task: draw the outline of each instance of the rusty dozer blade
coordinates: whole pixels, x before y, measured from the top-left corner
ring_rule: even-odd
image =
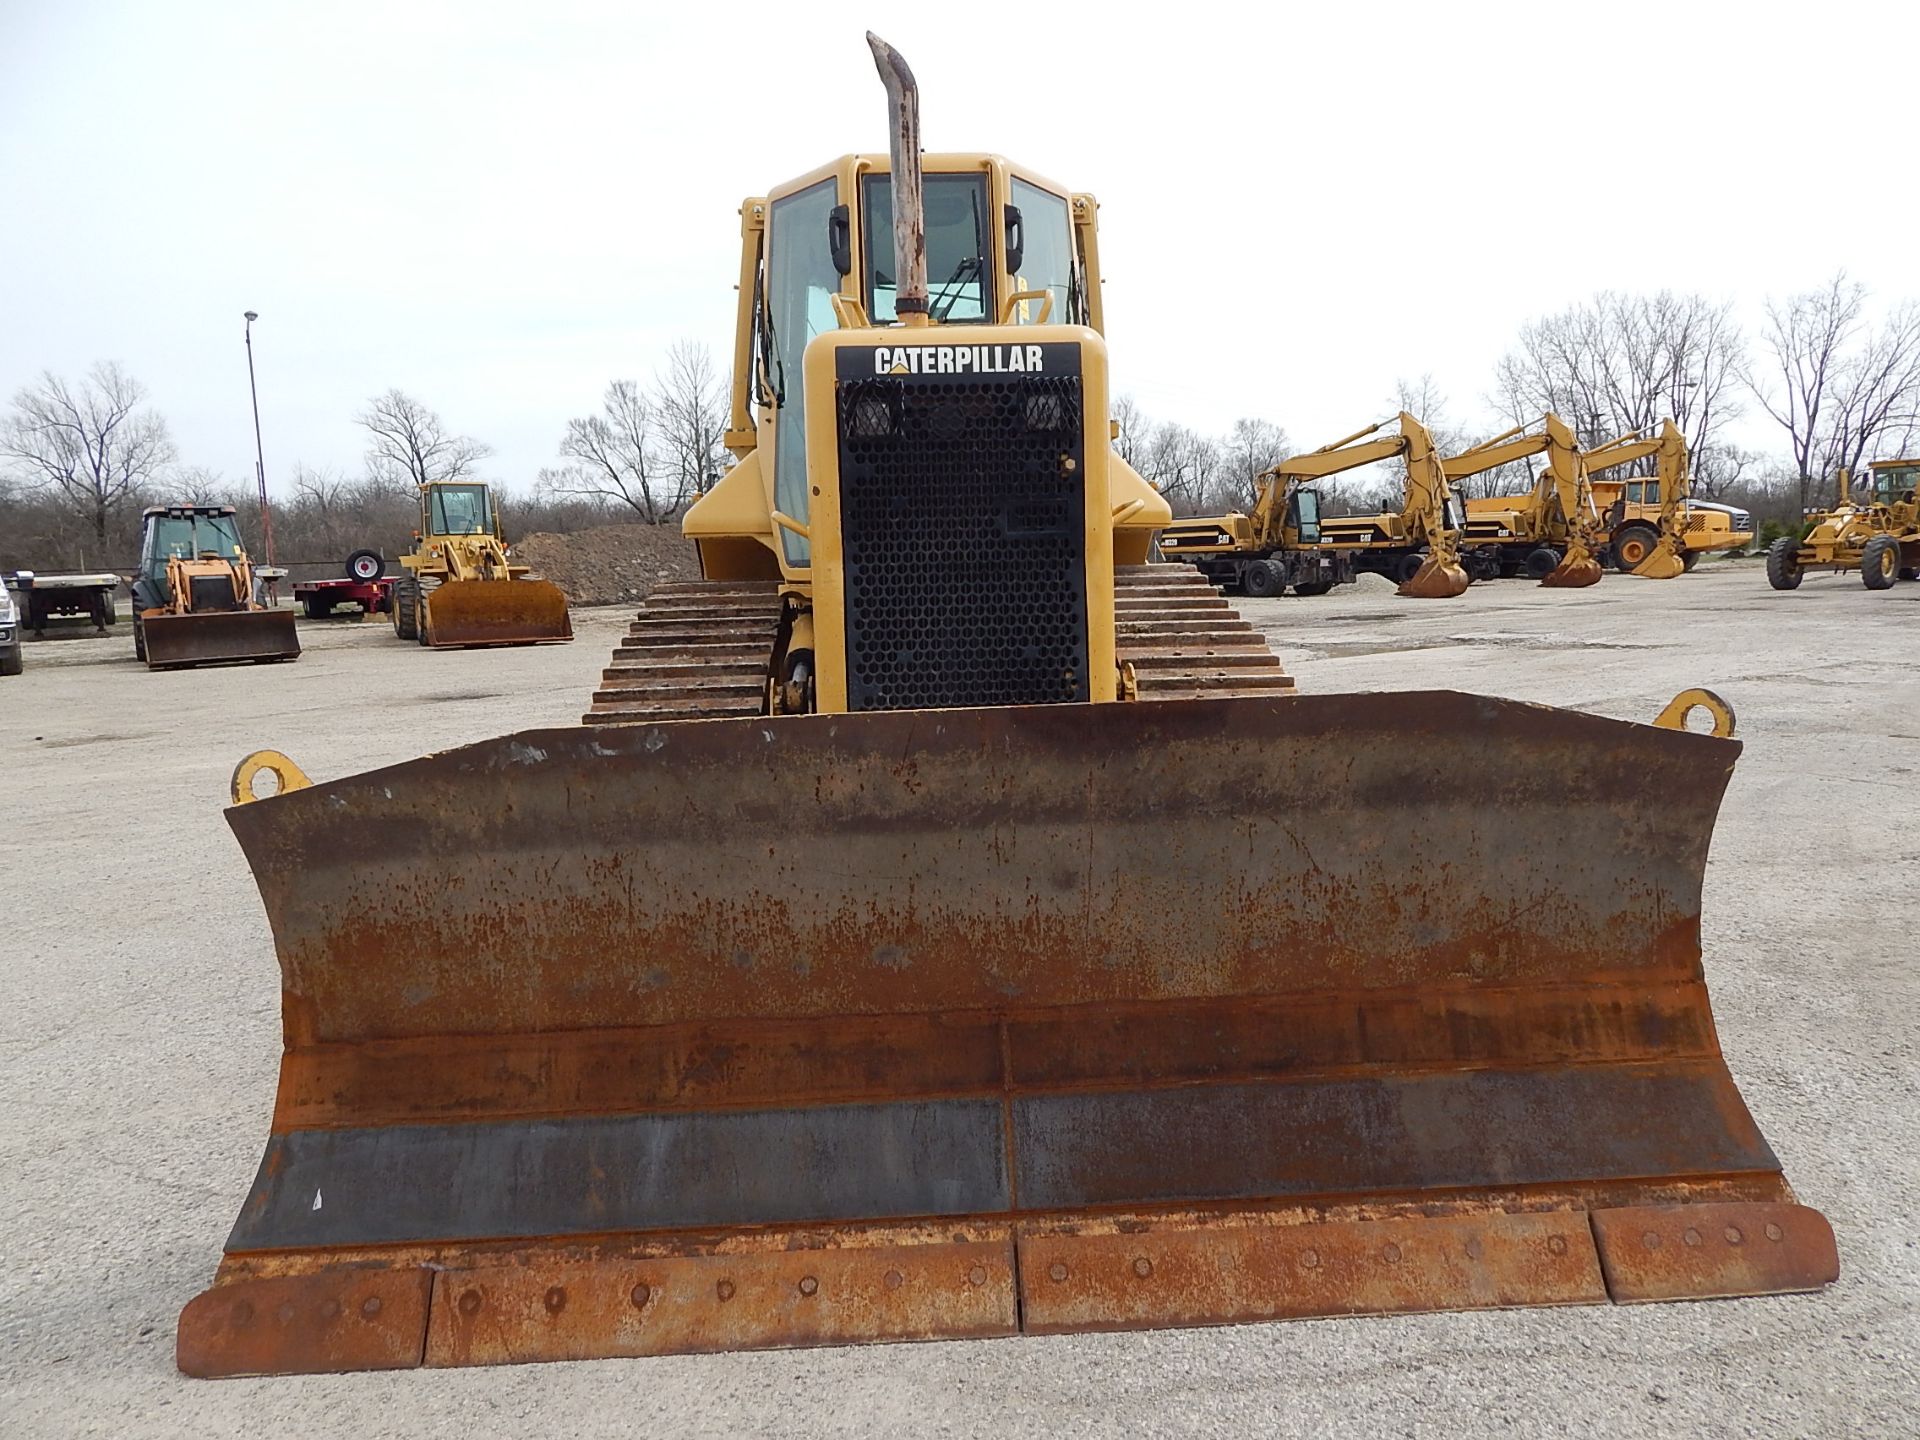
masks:
[[[283,975],[285,1050],[268,1147],[213,1284],[180,1317],[177,1362],[194,1376],[465,1364],[1478,1307],[1744,1295],[1818,1288],[1838,1272],[1831,1230],[1795,1200],[1721,1058],[1702,975],[1699,900],[1711,831],[1738,741],[1451,692],[754,718],[523,732],[309,788],[275,755],[282,792],[227,812],[265,900]]]
[[[1465,570],[1452,557],[1430,552],[1416,573],[1399,586],[1396,592],[1399,596],[1411,598],[1453,598],[1465,592],[1469,585],[1469,578]]]
[[[147,614],[140,619],[147,666],[154,669],[226,662],[282,660],[297,658],[302,653],[292,610],[243,610],[230,612],[212,611],[184,614]]]
[[[435,648],[495,646],[570,641],[573,635],[567,601],[558,587],[544,580],[518,579],[510,580],[468,580],[442,583],[427,594],[425,642]]]

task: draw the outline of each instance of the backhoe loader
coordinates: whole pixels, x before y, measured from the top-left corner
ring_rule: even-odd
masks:
[[[1920,459],[1871,461],[1871,480],[1865,497],[1854,500],[1847,470],[1839,473],[1837,506],[1831,511],[1810,514],[1812,524],[1804,540],[1784,537],[1774,542],[1767,554],[1767,575],[1772,589],[1796,589],[1807,569],[1819,569],[1839,573],[1857,569],[1867,590],[1889,589],[1896,581],[1920,579],[1920,499],[1916,499],[1916,486],[1920,484]]]
[[[135,656],[151,669],[180,668],[215,662],[294,660],[301,653],[293,612],[268,609],[256,600],[254,570],[240,540],[233,507],[180,504],[147,508],[144,512],[140,566],[131,588]]]
[[[1449,481],[1460,480],[1517,460],[1544,454],[1548,462],[1528,494],[1467,500],[1463,548],[1483,572],[1507,576],[1525,573],[1547,587],[1578,588],[1596,584],[1601,577],[1596,530],[1599,516],[1574,434],[1557,415],[1547,414],[1536,433],[1523,424],[1441,462]]]
[[[396,636],[436,648],[499,646],[569,641],[573,638],[566,598],[555,584],[532,577],[528,567],[511,562],[488,485],[476,482],[430,482],[419,487],[420,520],[413,550],[399,557],[405,575],[395,583],[390,615]]]
[[[276,752],[242,761],[228,817],[259,883],[282,969],[285,1049],[269,1144],[213,1285],[182,1312],[177,1361],[193,1375],[410,1367],[1160,1326],[1320,1315],[1739,1295],[1819,1288],[1838,1266],[1827,1222],[1795,1201],[1719,1055],[1701,970],[1698,899],[1713,819],[1738,750],[1723,703],[1688,691],[1651,726],[1457,693],[1294,697],[1257,640],[1205,685],[1214,593],[1192,569],[1144,563],[1165,506],[1112,451],[1093,201],[996,156],[921,152],[913,77],[894,50],[869,37],[890,100],[890,153],[842,158],[744,205],[732,471],[685,517],[706,577],[675,590],[649,643],[657,709],[506,736],[339,780],[312,782]],[[700,691],[756,646],[758,687]],[[1184,658],[1185,682],[1154,687],[1146,653]]]
[[[1212,582],[1255,596],[1280,595],[1290,583],[1301,596],[1317,596],[1353,579],[1359,567],[1404,581],[1403,592],[1455,594],[1444,557],[1430,561],[1413,540],[1431,530],[1447,543],[1445,522],[1420,526],[1421,502],[1434,493],[1430,485],[1408,485],[1409,507],[1401,516],[1345,517],[1322,522],[1317,481],[1364,465],[1397,458],[1425,473],[1431,469],[1432,441],[1422,423],[1403,411],[1398,435],[1369,440],[1382,427],[1379,423],[1314,451],[1284,460],[1258,477],[1259,494],[1252,513],[1178,520],[1160,530],[1161,552],[1190,562]]]
[[[1742,548],[1754,539],[1750,514],[1733,506],[1696,499],[1691,495],[1690,454],[1683,432],[1668,418],[1652,438],[1634,432],[1585,453],[1584,460],[1605,525],[1605,542],[1617,569],[1646,578],[1668,578],[1693,568],[1702,552]],[[1616,480],[1602,478],[1603,473],[1649,457],[1655,462],[1656,474],[1650,478]]]

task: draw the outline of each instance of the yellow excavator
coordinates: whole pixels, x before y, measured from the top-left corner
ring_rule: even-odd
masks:
[[[1536,431],[1527,425],[1516,426],[1441,463],[1450,482],[1529,457],[1544,454],[1546,462],[1529,494],[1467,500],[1462,546],[1482,571],[1507,576],[1525,573],[1547,587],[1578,588],[1596,584],[1603,574],[1597,556],[1599,514],[1574,433],[1557,415],[1547,414]]]
[[[135,657],[152,669],[184,668],[203,664],[246,661],[265,662],[297,659],[301,652],[293,612],[268,608],[257,600],[254,567],[241,542],[234,506],[180,504],[151,507],[143,511],[140,565],[131,585]]]
[[[1769,584],[1776,590],[1796,589],[1808,569],[1838,573],[1858,569],[1864,586],[1872,591],[1891,588],[1896,581],[1920,579],[1920,458],[1870,462],[1871,482],[1864,496],[1855,500],[1847,470],[1840,471],[1838,483],[1838,502],[1833,510],[1816,514],[1803,541],[1786,536],[1774,542],[1766,555]]]
[[[1684,434],[1671,419],[1665,419],[1657,434],[1649,437],[1633,432],[1585,453],[1584,459],[1606,527],[1606,543],[1617,569],[1645,578],[1666,579],[1692,569],[1702,552],[1743,547],[1752,540],[1751,515],[1732,506],[1692,498],[1690,453]],[[1602,480],[1603,473],[1643,459],[1653,459],[1656,473],[1650,479]]]
[[[1450,493],[1435,470],[1432,437],[1414,416],[1401,412],[1399,434],[1370,440],[1383,427],[1378,423],[1314,451],[1284,460],[1258,477],[1259,493],[1252,513],[1177,520],[1163,527],[1158,538],[1162,553],[1191,563],[1213,583],[1254,596],[1279,595],[1290,585],[1301,596],[1316,596],[1352,579],[1360,568],[1399,580],[1401,595],[1445,599],[1465,589],[1466,582],[1449,549],[1459,525],[1447,523]],[[1399,458],[1408,471],[1407,504],[1399,514],[1322,519],[1316,481],[1368,464]]]
[[[413,549],[399,558],[405,573],[395,584],[390,613],[395,635],[434,648],[484,647],[570,641],[573,637],[566,597],[555,584],[532,576],[529,568],[511,561],[488,485],[478,482],[430,482],[419,487],[420,516]]]
[[[1738,751],[1724,703],[1688,691],[1651,726],[1456,692],[1292,696],[1283,685],[1151,688],[1121,636],[1139,613],[1169,656],[1218,623],[1212,588],[1189,567],[1143,564],[1160,502],[1113,453],[1092,200],[993,155],[921,152],[913,77],[895,51],[870,41],[889,96],[890,154],[849,156],[746,203],[740,292],[746,383],[729,440],[741,462],[685,519],[707,573],[658,614],[659,709],[500,737],[359,775],[311,782],[278,753],[242,761],[228,818],[258,882],[281,966],[285,1048],[268,1147],[213,1284],[181,1314],[177,1361],[195,1376],[438,1366],[1515,1305],[1626,1302],[1817,1289],[1837,1272],[1831,1229],[1793,1196],[1720,1057],[1700,964],[1700,885],[1714,817]],[[700,699],[699,682],[752,639],[762,682],[752,700]]]

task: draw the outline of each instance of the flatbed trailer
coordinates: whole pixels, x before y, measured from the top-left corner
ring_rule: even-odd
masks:
[[[293,599],[303,606],[307,619],[326,619],[337,606],[358,605],[364,614],[386,613],[391,610],[394,585],[398,577],[381,576],[370,580],[335,579],[297,582],[293,588]]]
[[[7,587],[17,593],[22,628],[32,630],[36,638],[43,638],[47,621],[54,616],[86,616],[92,619],[96,632],[104,634],[106,627],[115,622],[114,592],[121,583],[118,574],[103,572],[97,573],[44,575],[22,569],[7,579]]]

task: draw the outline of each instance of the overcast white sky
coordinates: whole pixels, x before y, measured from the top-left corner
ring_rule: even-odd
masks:
[[[47,368],[75,376],[96,359],[116,358],[148,385],[187,462],[247,480],[253,460],[241,312],[252,307],[269,482],[282,491],[294,462],[358,472],[363,443],[351,417],[371,394],[398,385],[498,449],[489,473],[519,487],[550,462],[567,416],[592,412],[609,378],[647,378],[674,339],[705,340],[724,364],[730,344],[739,201],[846,151],[885,149],[885,103],[861,34],[870,25],[903,51],[919,76],[927,147],[999,150],[1100,199],[1115,384],[1154,415],[1220,431],[1242,414],[1278,420],[1303,447],[1335,439],[1388,411],[1396,377],[1434,373],[1458,421],[1479,418],[1494,363],[1524,322],[1609,288],[1698,290],[1737,301],[1751,333],[1763,296],[1816,286],[1842,265],[1885,300],[1920,292],[1915,90],[1901,71],[1920,35],[1910,4],[1601,4],[902,6],[521,3],[317,4],[0,0],[0,397]],[[1776,432],[1754,419],[1740,438],[1777,449]]]

